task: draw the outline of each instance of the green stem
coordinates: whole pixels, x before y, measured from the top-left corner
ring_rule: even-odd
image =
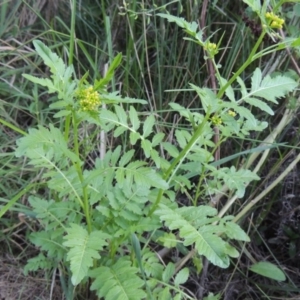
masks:
[[[71,120],[71,115],[67,115],[69,116],[66,116],[65,124],[64,133],[64,137],[66,142],[68,142],[69,137],[69,133]]]
[[[1,123],[13,130],[25,136],[28,134],[22,130],[14,125],[8,122],[1,118],[0,119],[0,123]]]
[[[175,174],[181,164],[181,163],[194,145],[197,142],[203,131],[203,129],[207,122],[210,116],[210,109],[208,109],[204,118],[204,119],[200,125],[199,125],[194,134],[190,140],[184,148],[174,160],[166,172],[164,173],[163,178],[164,180],[168,180],[168,184],[170,182],[173,176],[170,176],[173,171],[173,175]],[[148,215],[151,216],[156,209],[160,202],[164,191],[163,189],[159,189],[158,195],[155,202],[152,207]]]
[[[82,190],[83,188],[83,197],[82,208],[84,212],[85,215],[88,228],[88,232],[91,233],[92,229],[90,211],[89,212],[90,209],[88,201],[87,187],[83,185]],[[80,156],[79,152],[78,133],[78,125],[76,116],[76,112],[73,111],[72,114],[73,125],[74,139],[74,151],[77,157],[79,158]],[[76,162],[75,167],[81,183],[83,183],[84,179],[82,172],[81,166]]]
[[[236,79],[253,61],[253,56],[254,56],[262,41],[266,33],[267,32],[263,30],[261,34],[253,48],[249,56],[242,66],[239,69],[230,79],[219,91],[217,95],[217,98],[221,99],[223,95],[226,90]]]
[[[203,185],[202,183],[205,177],[209,176],[208,175],[206,172],[202,172],[201,177],[200,175],[199,181],[197,185],[197,187],[194,200],[193,201],[193,205],[196,206],[197,206],[197,201],[200,196],[200,188],[204,186]],[[213,150],[211,152],[211,158],[217,150],[224,141],[224,139],[220,138],[222,139],[219,139],[217,144],[215,144],[215,146]],[[209,163],[209,159],[205,162],[208,163]],[[205,150],[207,150],[206,148]]]

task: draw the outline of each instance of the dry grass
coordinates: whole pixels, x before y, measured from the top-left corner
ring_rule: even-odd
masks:
[[[19,262],[16,257],[10,256],[5,256],[5,253],[0,253],[0,300],[15,300],[19,299],[26,300],[34,300],[32,299],[47,300],[51,299],[54,300],[58,300],[63,299],[63,297],[59,284],[52,284],[51,280],[45,278],[44,272],[38,272],[32,276],[25,276],[23,273],[23,266]],[[50,294],[53,297],[49,297]]]

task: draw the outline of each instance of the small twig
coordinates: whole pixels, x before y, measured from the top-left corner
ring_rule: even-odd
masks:
[[[202,275],[200,281],[200,287],[197,293],[198,300],[199,299],[203,299],[203,295],[205,290],[205,280],[207,277],[206,275],[204,276]],[[202,274],[206,274],[207,274],[208,270],[209,262],[207,259],[207,258],[204,257],[203,261],[203,265]]]

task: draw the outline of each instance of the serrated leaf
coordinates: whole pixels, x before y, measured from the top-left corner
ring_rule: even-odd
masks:
[[[121,135],[126,131],[129,130],[125,127],[119,127],[115,129],[114,132],[113,136],[115,137],[115,138],[120,136]]]
[[[248,93],[247,90],[246,86],[243,80],[239,77],[237,77],[237,82],[238,82],[240,86],[240,90],[242,94],[242,95],[244,98],[247,94]]]
[[[118,105],[114,105],[114,107],[116,114],[118,117],[120,124],[122,124],[124,126],[128,127],[127,118],[128,118],[126,113],[124,109],[122,109],[124,108]]]
[[[152,145],[150,141],[145,139],[144,138],[141,142],[141,146],[144,151],[145,157],[148,158],[149,158],[151,153],[152,147]]]
[[[245,188],[251,181],[260,179],[258,175],[248,170],[242,169],[238,170],[237,171],[233,165],[230,169],[226,168],[220,168],[216,174],[216,175],[219,179],[223,179],[225,184],[229,187],[228,188],[232,190],[236,190],[236,193],[237,197],[241,198],[243,197],[245,192]]]
[[[230,239],[234,239],[247,242],[250,242],[250,238],[249,237],[241,228],[238,224],[231,222],[223,222],[224,226],[223,228],[224,232]],[[228,217],[224,217],[222,221],[226,221]]]
[[[136,103],[143,104],[147,104],[147,101],[140,99],[131,98],[127,97],[122,97],[117,94],[119,92],[114,92],[116,93],[102,94],[101,95],[101,99],[104,103],[109,104],[114,104],[125,103],[132,104]]]
[[[147,137],[152,133],[154,124],[155,124],[155,117],[152,115],[151,115],[147,117],[143,125],[143,137],[145,138]]]
[[[50,93],[58,92],[58,89],[56,88],[51,80],[47,78],[40,78],[27,74],[22,74],[23,77],[30,81],[34,83],[36,83],[42,86],[48,87]]]
[[[100,115],[100,119],[102,119],[109,122],[114,123],[119,125],[118,118],[116,114],[109,110],[101,110]]]
[[[179,151],[178,150],[175,146],[168,142],[163,142],[162,144],[164,149],[168,152],[168,154],[174,158],[175,158],[179,155]]]
[[[161,158],[159,154],[156,150],[152,149],[150,153],[150,156],[151,158],[154,162],[157,168],[160,168],[161,166]]]
[[[261,122],[256,120],[254,123],[249,121],[250,120],[246,120],[246,122],[244,122],[242,129],[242,133],[247,135],[250,133],[247,131],[251,131],[253,130],[257,131],[261,131],[268,127],[268,123],[266,122]],[[243,132],[246,130],[246,133]]]
[[[163,242],[164,247],[168,248],[172,248],[176,246],[178,242],[176,237],[173,233],[169,232],[170,233],[164,233],[164,235],[160,237],[159,236],[158,242],[159,240],[162,244]]]
[[[258,68],[257,67],[253,73],[253,76],[251,78],[251,87],[253,91],[258,90],[260,86],[260,84],[262,80],[262,74],[260,69]]]
[[[231,85],[230,85],[226,88],[225,93],[227,97],[228,97],[231,102],[235,102],[236,101],[235,98],[234,91]],[[224,78],[221,77],[219,78],[221,82],[221,87],[226,85],[228,81]]]
[[[219,104],[220,99],[217,98],[216,95],[211,89],[207,88],[201,88],[195,85],[191,84],[190,85],[197,93],[201,101],[202,106],[205,112],[206,113],[209,107],[211,113],[212,113],[218,110],[220,106],[220,102]]]
[[[240,106],[234,106],[234,110],[242,117],[246,119],[247,119],[247,121],[255,127],[255,124],[257,124],[257,121],[255,117],[248,108]]]
[[[275,265],[271,263],[267,262],[258,262],[250,267],[250,270],[255,273],[278,281],[285,281],[286,279],[286,277],[282,270]]]
[[[170,230],[179,230],[179,235],[183,240],[183,245],[188,246],[193,245],[199,254],[206,256],[209,261],[218,266],[224,268],[229,267],[229,257],[235,257],[239,254],[236,249],[230,246],[228,242],[222,239],[219,235],[224,232],[224,225],[219,226],[216,222],[218,218],[214,217],[217,213],[216,209],[207,206],[189,207],[185,207],[174,209],[170,208],[164,204],[160,204],[158,209],[155,212]],[[234,237],[239,239],[240,235]],[[230,235],[232,236],[235,234],[231,232]]]
[[[185,283],[188,279],[189,275],[189,269],[186,267],[181,270],[176,274],[174,282],[175,286],[178,286]]]
[[[110,160],[112,165],[114,166],[116,165],[118,160],[119,160],[121,152],[121,146],[119,146],[121,145],[117,146],[115,150],[111,153],[111,160]],[[106,155],[107,158],[109,158],[108,152]],[[109,164],[109,159],[108,162]]]
[[[76,87],[76,82],[71,80],[74,73],[74,69],[72,65],[66,66],[61,58],[57,56],[57,54],[52,52],[50,48],[49,48],[39,40],[35,40],[33,43],[35,47],[36,51],[43,60],[45,64],[49,67],[52,74],[51,76],[51,80],[49,79],[36,78],[30,75],[22,75],[26,78],[32,81],[48,88],[49,93],[57,92],[58,96],[58,99],[62,99],[69,104],[73,104],[73,94]]]
[[[67,116],[71,114],[71,111],[67,110],[61,110],[52,117],[57,118],[59,118]]]
[[[157,15],[168,20],[170,22],[175,22],[179,27],[183,28],[186,32],[195,37],[199,37],[197,38],[200,42],[203,41],[199,38],[201,38],[201,31],[197,33],[198,29],[198,25],[196,22],[192,22],[190,23],[184,20],[184,18],[178,17],[168,14],[159,13]]]
[[[168,283],[174,274],[175,272],[175,265],[173,263],[169,262],[164,271],[162,275],[162,278],[163,282]]]
[[[53,268],[53,262],[49,257],[45,257],[41,252],[38,256],[28,259],[27,263],[25,266],[23,271],[25,276],[27,276],[29,271],[36,271],[40,269],[45,270],[51,270],[49,269]]]
[[[70,267],[72,274],[71,280],[73,285],[79,284],[87,275],[89,270],[93,265],[93,260],[101,258],[99,253],[107,243],[105,239],[109,238],[109,235],[99,231],[94,231],[90,234],[88,234],[87,230],[81,226],[77,224],[70,224],[70,228],[67,229],[67,234],[64,238],[66,241],[62,244],[65,246],[71,248],[67,255],[67,260],[70,261]]]
[[[26,156],[31,159],[31,163],[35,165],[41,164],[41,167],[44,167],[43,162],[52,169],[55,165],[54,162],[55,162],[61,165],[66,165],[66,158],[81,165],[83,164],[78,157],[71,151],[70,151],[66,142],[63,135],[59,129],[54,127],[53,124],[49,124],[49,129],[38,125],[38,129],[29,129],[29,134],[21,138],[17,142],[17,148],[14,154],[18,157],[22,156]]]
[[[134,107],[132,106],[130,106],[129,115],[130,121],[133,129],[136,131],[138,130],[140,126],[140,122],[138,116],[138,115]]]
[[[163,189],[167,189],[168,185],[165,180],[162,179],[161,175],[156,172],[152,169],[147,167],[140,167],[141,164],[146,164],[143,162],[136,161],[136,162],[131,163],[126,167],[125,171],[126,177],[134,178],[136,184],[147,187],[151,187],[150,186],[159,188]]]
[[[143,280],[137,276],[138,269],[132,266],[130,261],[123,257],[114,264],[110,266],[104,266],[95,269],[90,272],[90,276],[95,279],[91,286],[91,290],[95,290],[99,298],[104,297],[105,300],[125,300],[123,299],[137,300],[146,299],[146,293],[141,289],[144,284]]]
[[[61,243],[63,231],[65,231],[62,229],[58,230],[57,228],[55,231],[47,231],[35,232],[30,235],[30,241],[42,250],[46,251],[48,256],[60,260],[64,257],[66,251],[65,247],[63,247]],[[54,236],[56,232],[60,233],[60,238],[53,238],[52,235],[54,232]]]
[[[158,279],[159,278],[160,280],[163,270],[163,266],[160,262],[156,254],[146,248],[143,250],[142,261],[144,268],[144,270],[147,276],[149,277],[151,276]]]
[[[57,56],[57,54],[52,52],[50,48],[49,48],[42,42],[38,40],[34,40],[33,43],[36,51],[43,60],[45,64],[49,67],[52,74],[60,74],[60,75],[64,74],[66,66],[61,58]]]
[[[123,167],[127,164],[129,163],[133,156],[135,152],[136,151],[132,149],[125,153],[124,154],[121,158],[119,162],[119,166],[122,167]]]
[[[156,134],[155,134],[152,139],[152,147],[154,147],[158,145],[164,138],[165,134],[161,132],[160,132]]]
[[[186,145],[187,144],[187,140],[185,138],[184,134],[182,130],[176,130],[175,133],[176,139],[180,147],[181,148],[183,149]]]
[[[254,98],[245,98],[244,101],[251,105],[255,106],[271,115],[274,115],[274,111],[264,102],[258,99]]]
[[[171,102],[170,104],[169,102],[169,105],[172,109],[176,111],[182,116],[188,119],[189,119],[190,115],[190,111],[184,107],[176,103]]]
[[[49,105],[50,108],[53,109],[61,109],[66,107],[69,103],[67,101],[63,100],[59,101],[56,101],[56,102]]]
[[[261,97],[265,99],[274,103],[278,103],[276,99],[283,97],[289,92],[293,91],[298,85],[296,81],[289,77],[285,76],[277,76],[273,78],[269,75],[262,79],[262,75],[260,70],[258,67],[254,72],[252,78],[252,85],[250,94],[247,96],[254,97]]]
[[[131,145],[135,145],[138,139],[140,139],[141,136],[140,135],[138,132],[133,132],[131,131],[129,136]]]
[[[157,16],[167,19],[170,22],[175,22],[179,27],[184,28],[185,28],[185,27],[188,22],[185,21],[184,18],[180,17],[177,17],[173,15],[168,14],[158,13]]]
[[[135,161],[130,163],[125,167],[117,169],[116,173],[116,177],[117,181],[121,180],[119,184],[123,186],[125,182],[127,186],[131,186],[134,183],[145,188],[148,188],[152,186],[164,189],[168,187],[167,183],[162,179],[161,175],[156,172],[152,169],[148,167],[142,167],[147,163],[140,161]]]
[[[62,169],[56,167],[55,170],[44,173],[43,178],[48,178],[48,187],[54,191],[58,192],[58,195],[62,200],[64,196],[69,196],[70,200],[75,198],[82,206],[82,187],[81,182],[76,171],[75,166],[70,166],[66,171]]]

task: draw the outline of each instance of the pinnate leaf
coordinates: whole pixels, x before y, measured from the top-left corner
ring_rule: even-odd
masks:
[[[289,77],[280,75],[273,78],[268,75],[262,79],[262,75],[261,71],[258,67],[254,72],[252,79],[252,87],[249,96],[261,97],[267,100],[272,102],[277,103],[277,99],[285,96],[289,92],[293,91],[298,85],[296,81]]]
[[[186,32],[193,36],[195,36],[198,30],[198,24],[195,22],[190,23],[185,20],[183,19],[185,18],[178,17],[168,14],[159,13],[157,15],[168,20],[170,22],[174,22],[180,27],[184,29],[185,29]],[[201,30],[198,34],[198,36],[202,36],[199,33],[201,33]]]
[[[140,126],[140,122],[138,116],[138,115],[134,107],[132,106],[130,106],[129,115],[132,127],[136,132],[138,130]]]
[[[146,293],[141,289],[144,284],[143,280],[137,275],[138,269],[132,266],[130,261],[125,257],[123,257],[114,264],[110,266],[102,266],[98,268],[91,271],[90,276],[95,279],[91,286],[91,290],[95,290],[99,298],[104,297],[105,300],[136,300],[145,299]]]
[[[177,273],[175,279],[174,284],[177,286],[181,285],[179,284],[183,284],[188,280],[189,274],[189,270],[186,266],[186,268],[184,268]]]
[[[243,197],[245,192],[245,188],[251,181],[260,179],[259,176],[249,170],[242,169],[238,170],[237,171],[233,165],[230,169],[228,168],[223,168],[219,169],[216,173],[216,175],[219,179],[223,179],[225,184],[229,187],[228,188],[232,190],[236,190],[236,194],[239,198]]]
[[[145,138],[147,137],[152,133],[153,127],[155,123],[155,117],[152,115],[151,115],[147,117],[144,123],[143,128],[143,137]]]
[[[101,251],[107,244],[106,239],[110,236],[100,231],[93,231],[90,235],[86,229],[77,224],[71,224],[67,231],[67,236],[63,239],[67,240],[62,244],[70,249],[67,255],[67,259],[71,264],[70,268],[72,272],[72,276],[71,280],[74,286],[75,285],[79,284],[87,275],[89,268],[93,266],[93,259],[99,259],[100,257],[99,251]]]
[[[179,230],[179,235],[183,240],[183,244],[186,246],[194,245],[198,253],[207,257],[207,259],[215,265],[224,268],[229,267],[229,257],[236,257],[238,254],[237,250],[219,236],[221,233],[224,234],[224,224],[218,225],[216,216],[217,210],[209,206],[187,207],[172,209],[163,204],[160,204],[159,209],[155,212],[170,230]],[[227,233],[226,234],[236,239],[245,238],[239,234],[235,236],[233,232]],[[227,230],[232,230],[229,226]],[[230,222],[226,222],[228,225]]]
[[[65,71],[65,65],[63,61],[60,57],[57,56],[57,54],[52,52],[50,48],[49,48],[42,42],[38,40],[34,40],[33,43],[36,51],[43,60],[46,65],[50,68],[51,73],[63,74]]]

